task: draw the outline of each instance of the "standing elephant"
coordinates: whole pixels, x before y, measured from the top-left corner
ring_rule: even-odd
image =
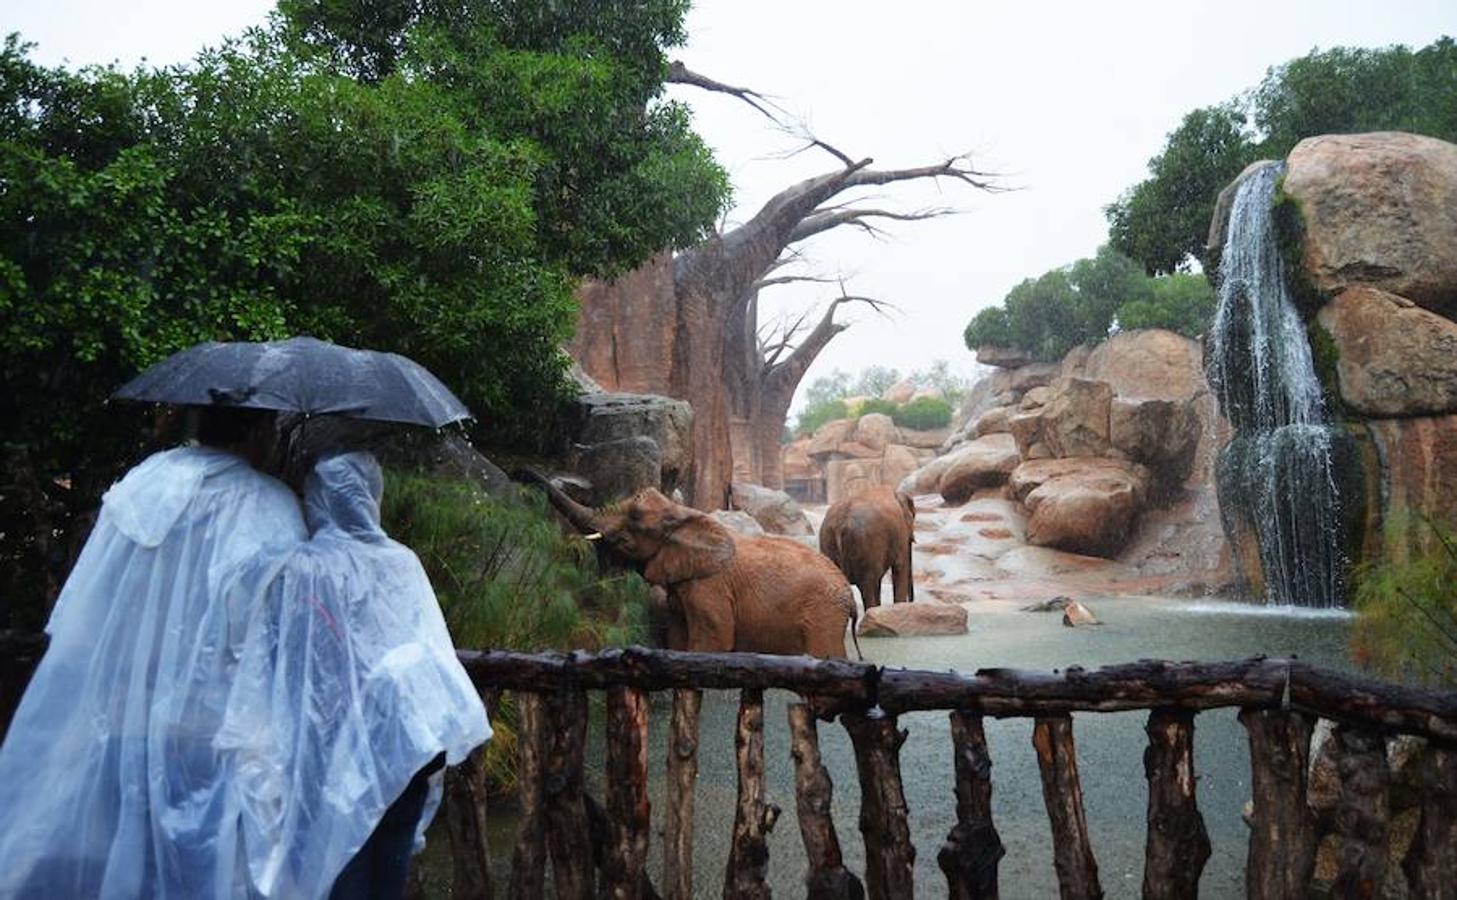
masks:
[[[914,541],[915,508],[911,496],[888,487],[879,487],[837,502],[829,508],[820,528],[819,540],[822,553],[835,563],[845,575],[859,590],[866,610],[880,605],[881,581],[887,569],[892,572],[893,603],[914,601],[914,586],[912,578],[912,545]]]
[[[641,566],[644,579],[667,590],[669,612],[668,647],[698,651],[746,651],[777,654],[845,657],[845,626],[855,623],[856,609],[850,586],[839,570],[811,548],[788,538],[737,535],[708,515],[676,503],[651,487],[615,505],[595,510],[576,503],[538,473],[522,473],[545,489],[554,506],[581,532],[598,535],[611,550]]]

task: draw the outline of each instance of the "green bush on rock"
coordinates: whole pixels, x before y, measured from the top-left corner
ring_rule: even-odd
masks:
[[[950,423],[953,412],[951,404],[943,399],[932,397],[921,397],[898,407],[891,411],[890,416],[897,426],[914,430],[929,431],[946,427]]]
[[[1417,526],[1410,515],[1397,514],[1387,525],[1388,529],[1402,530],[1418,526],[1433,536],[1433,548],[1406,559],[1387,558],[1358,569],[1355,601],[1358,617],[1352,636],[1353,654],[1358,663],[1388,677],[1445,688],[1457,686],[1457,595],[1451,588],[1457,581],[1457,545],[1450,530],[1424,519]]]

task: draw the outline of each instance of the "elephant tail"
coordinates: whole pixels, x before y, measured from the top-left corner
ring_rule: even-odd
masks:
[[[842,602],[849,615],[850,634],[856,651],[858,660],[863,661],[863,655],[858,640],[858,625],[861,617],[855,599],[854,593],[847,584],[842,597]]]

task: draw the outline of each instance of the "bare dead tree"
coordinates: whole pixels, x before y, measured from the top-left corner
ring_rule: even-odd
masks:
[[[750,105],[779,129],[834,157],[837,167],[784,188],[768,200],[748,221],[719,233],[673,258],[671,277],[671,340],[656,340],[653,346],[670,347],[667,384],[633,384],[628,389],[661,391],[693,405],[694,472],[687,488],[689,502],[704,509],[720,504],[733,475],[779,484],[778,442],[792,395],[810,362],[845,325],[834,320],[835,311],[846,303],[863,302],[874,306],[881,301],[841,294],[810,331],[783,336],[774,347],[760,348],[759,291],[770,286],[815,279],[785,270],[803,257],[796,245],[810,238],[846,226],[879,238],[886,223],[923,221],[954,213],[945,207],[905,211],[867,205],[867,197],[847,192],[918,180],[951,181],[979,191],[1002,191],[995,174],[977,169],[966,154],[924,166],[878,169],[869,157],[857,159],[813,135],[806,126],[794,122],[775,102],[756,90],[722,83],[674,62],[666,80],[732,96]],[[622,348],[614,342],[604,356],[616,355]],[[618,323],[622,328],[644,327],[635,323]]]

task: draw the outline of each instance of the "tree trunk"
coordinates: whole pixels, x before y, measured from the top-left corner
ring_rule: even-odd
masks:
[[[913,872],[916,850],[911,840],[899,761],[899,751],[907,732],[897,730],[895,717],[873,711],[866,714],[843,714],[841,721],[850,735],[854,749],[861,792],[860,827],[865,842],[866,862],[866,891],[871,898],[909,899],[914,897]]]
[[[670,900],[691,900],[693,895],[694,789],[697,772],[697,754],[699,735],[699,712],[702,695],[697,689],[681,688],[674,691],[673,706],[667,764],[667,804],[664,825],[664,858],[663,889]]]
[[[1199,878],[1212,850],[1204,823],[1198,809],[1195,795],[1196,779],[1193,756],[1194,712],[1156,709],[1150,716],[1146,726],[1149,742],[1143,757],[1149,792],[1143,894],[1143,898],[1197,898]]]
[[[650,823],[647,746],[648,713],[647,694],[639,688],[615,687],[607,691],[605,787],[609,832],[608,845],[604,854],[602,896],[616,900],[642,900],[646,868]]]
[[[517,692],[515,696],[518,716],[517,726],[519,755],[518,782],[520,801],[520,823],[513,855],[511,897],[538,897],[543,895],[545,880],[545,833],[543,769],[547,723],[543,696],[533,692]]]
[[[1334,896],[1367,900],[1380,896],[1387,862],[1389,815],[1388,787],[1390,779],[1384,737],[1378,732],[1337,726],[1330,737],[1335,743],[1335,762],[1340,782],[1340,794],[1335,816],[1336,832],[1340,839],[1338,871],[1332,890]]]
[[[938,864],[947,877],[949,897],[955,900],[995,900],[999,897],[998,864],[1005,851],[992,820],[991,796],[992,792],[991,773],[992,764],[986,742],[981,716],[954,710],[950,715],[953,744],[957,821],[938,855]]]
[[[724,888],[724,898],[769,898],[771,894],[767,881],[768,850],[767,837],[777,820],[781,809],[765,801],[763,726],[763,690],[747,689],[742,692],[735,743],[738,771],[738,798]]]
[[[1304,900],[1313,874],[1315,847],[1313,815],[1306,801],[1312,717],[1278,709],[1245,709],[1238,716],[1248,732],[1251,756],[1253,806],[1246,873],[1247,896],[1256,900]]]
[[[864,888],[858,879],[845,868],[832,816],[833,783],[820,757],[814,710],[806,703],[792,703],[788,708],[791,754],[795,767],[796,808],[809,865],[806,877],[806,896],[812,900],[857,900],[864,897]]]
[[[1036,717],[1034,727],[1033,742],[1041,772],[1045,804],[1051,824],[1055,867],[1063,900],[1099,900],[1103,895],[1098,878],[1098,868],[1092,852],[1082,799],[1082,793],[1077,765],[1075,744],[1070,715]]]
[[[493,897],[489,865],[489,849],[487,841],[487,787],[482,761],[484,747],[477,749],[458,765],[445,770],[443,809],[453,864],[452,897],[464,900],[489,900]]]

